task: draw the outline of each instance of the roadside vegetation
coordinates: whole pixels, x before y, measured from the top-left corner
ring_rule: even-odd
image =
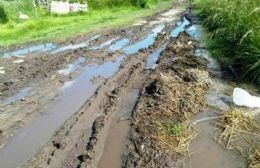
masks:
[[[170,0],[89,0],[88,3],[89,8],[87,13],[77,13],[61,16],[51,15],[48,9],[44,8],[34,8],[31,0],[2,0],[0,3],[0,46],[5,47],[11,45],[25,43],[25,42],[42,41],[67,38],[77,34],[86,33],[95,30],[101,30],[106,27],[124,26],[135,21],[137,18],[144,17],[164,8],[169,7]],[[29,16],[30,19],[23,21],[19,19],[18,15],[19,11]],[[85,0],[81,0],[81,4],[85,2]],[[78,0],[74,1],[71,2],[78,2]]]
[[[243,74],[245,78],[255,82],[260,79],[260,11],[260,0],[217,0],[219,1],[211,0],[196,0],[196,5],[198,9],[198,16],[202,19],[204,24],[212,35],[212,41],[210,41],[209,46],[211,50],[213,55],[219,58],[222,63],[233,64],[238,71]]]

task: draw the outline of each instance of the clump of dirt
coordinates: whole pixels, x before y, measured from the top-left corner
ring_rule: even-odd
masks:
[[[259,167],[260,165],[260,160],[259,149],[258,149],[260,145],[260,134],[259,130],[260,126],[258,121],[253,117],[245,114],[243,109],[237,108],[233,108],[229,110],[220,114],[219,118],[216,124],[216,125],[219,129],[219,132],[217,134],[218,141],[229,149],[232,150],[238,151],[241,155],[242,156],[248,160],[248,167],[253,168]]]
[[[195,43],[187,34],[183,33],[177,40],[172,39],[167,47],[166,51],[163,52],[158,68],[154,73],[155,78],[145,88],[141,99],[134,116],[134,120],[130,136],[130,142],[128,146],[128,152],[124,158],[123,167],[174,167],[179,165],[178,160],[183,156],[189,154],[189,145],[191,141],[196,135],[190,128],[190,120],[206,106],[205,98],[204,97],[211,82],[208,72],[206,70],[206,61],[200,58],[195,56]]]

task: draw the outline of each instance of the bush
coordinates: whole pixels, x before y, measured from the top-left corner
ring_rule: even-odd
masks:
[[[0,6],[0,23],[6,23],[8,20],[7,14],[6,13],[4,7]]]
[[[245,75],[245,77],[249,78],[254,81],[260,76],[260,19],[259,0],[217,0],[197,0],[197,6],[200,12],[199,13],[200,18],[204,21],[204,24],[212,34],[213,39],[216,43],[217,48],[221,50],[224,55],[224,57],[228,58],[230,62],[232,62],[237,70]]]

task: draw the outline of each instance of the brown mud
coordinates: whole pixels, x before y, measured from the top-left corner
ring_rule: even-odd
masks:
[[[128,153],[125,153],[123,167],[176,167],[180,166],[180,158],[189,152],[189,143],[196,135],[190,130],[188,121],[205,107],[205,100],[204,96],[211,83],[209,75],[206,70],[206,60],[195,56],[196,43],[184,33],[177,39],[172,39],[166,49],[162,54],[159,64],[155,71],[152,72],[148,84],[147,82],[140,101],[134,115],[134,119],[130,135],[130,142],[127,149]]]
[[[63,167],[73,168],[138,167],[198,167],[202,168],[213,167],[246,167],[249,161],[251,165],[258,165],[259,154],[258,150],[251,152],[248,161],[234,151],[229,151],[215,140],[217,130],[216,123],[218,116],[232,107],[231,91],[234,85],[222,80],[218,67],[207,53],[205,47],[197,37],[197,33],[193,26],[197,27],[199,22],[189,13],[185,13],[181,3],[175,3],[173,8],[156,14],[147,18],[126,29],[109,30],[76,37],[64,42],[55,43],[56,48],[47,52],[38,52],[30,53],[21,58],[12,56],[8,59],[1,59],[0,65],[5,67],[7,75],[0,76],[1,105],[0,118],[0,167],[10,168],[19,166],[26,168],[42,167],[46,168]],[[23,59],[23,63],[12,63],[19,59]],[[174,37],[176,31],[178,36]]]

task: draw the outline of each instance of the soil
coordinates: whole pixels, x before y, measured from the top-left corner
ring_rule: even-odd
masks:
[[[26,168],[51,168],[66,167],[70,168],[137,167],[185,167],[185,165],[197,165],[202,168],[208,167],[193,159],[194,147],[207,147],[197,143],[196,139],[201,137],[212,146],[213,142],[207,134],[200,134],[193,122],[198,119],[206,112],[211,114],[229,109],[231,105],[230,94],[234,84],[223,84],[218,75],[218,70],[210,58],[198,55],[198,49],[205,49],[201,42],[188,33],[187,29],[194,24],[198,23],[191,13],[184,10],[185,2],[180,1],[168,10],[163,11],[140,21],[126,29],[112,29],[79,36],[66,41],[52,42],[56,48],[47,51],[30,52],[22,56],[11,57],[8,59],[0,58],[0,66],[5,67],[6,75],[0,75],[0,99],[1,103],[0,116],[0,167],[11,168],[20,166]],[[231,152],[216,143],[213,152],[209,153],[208,157],[214,157],[215,152],[224,156],[232,155],[242,161],[230,166],[238,165],[245,168],[246,162],[235,152]],[[172,31],[179,27],[177,22],[182,22],[184,15],[190,22],[177,37],[171,37]],[[213,132],[216,125],[205,125],[205,132]],[[252,162],[257,163],[258,154],[256,150],[255,157],[251,157]],[[221,166],[222,157],[215,159],[217,165]],[[218,82],[226,89],[217,90]],[[224,167],[230,165],[232,158],[228,158],[228,163]],[[20,63],[12,62],[20,59],[24,61]],[[199,159],[204,154],[199,153]],[[14,46],[13,50],[19,49]],[[222,97],[226,98],[223,103]],[[219,149],[223,149],[222,154]]]

